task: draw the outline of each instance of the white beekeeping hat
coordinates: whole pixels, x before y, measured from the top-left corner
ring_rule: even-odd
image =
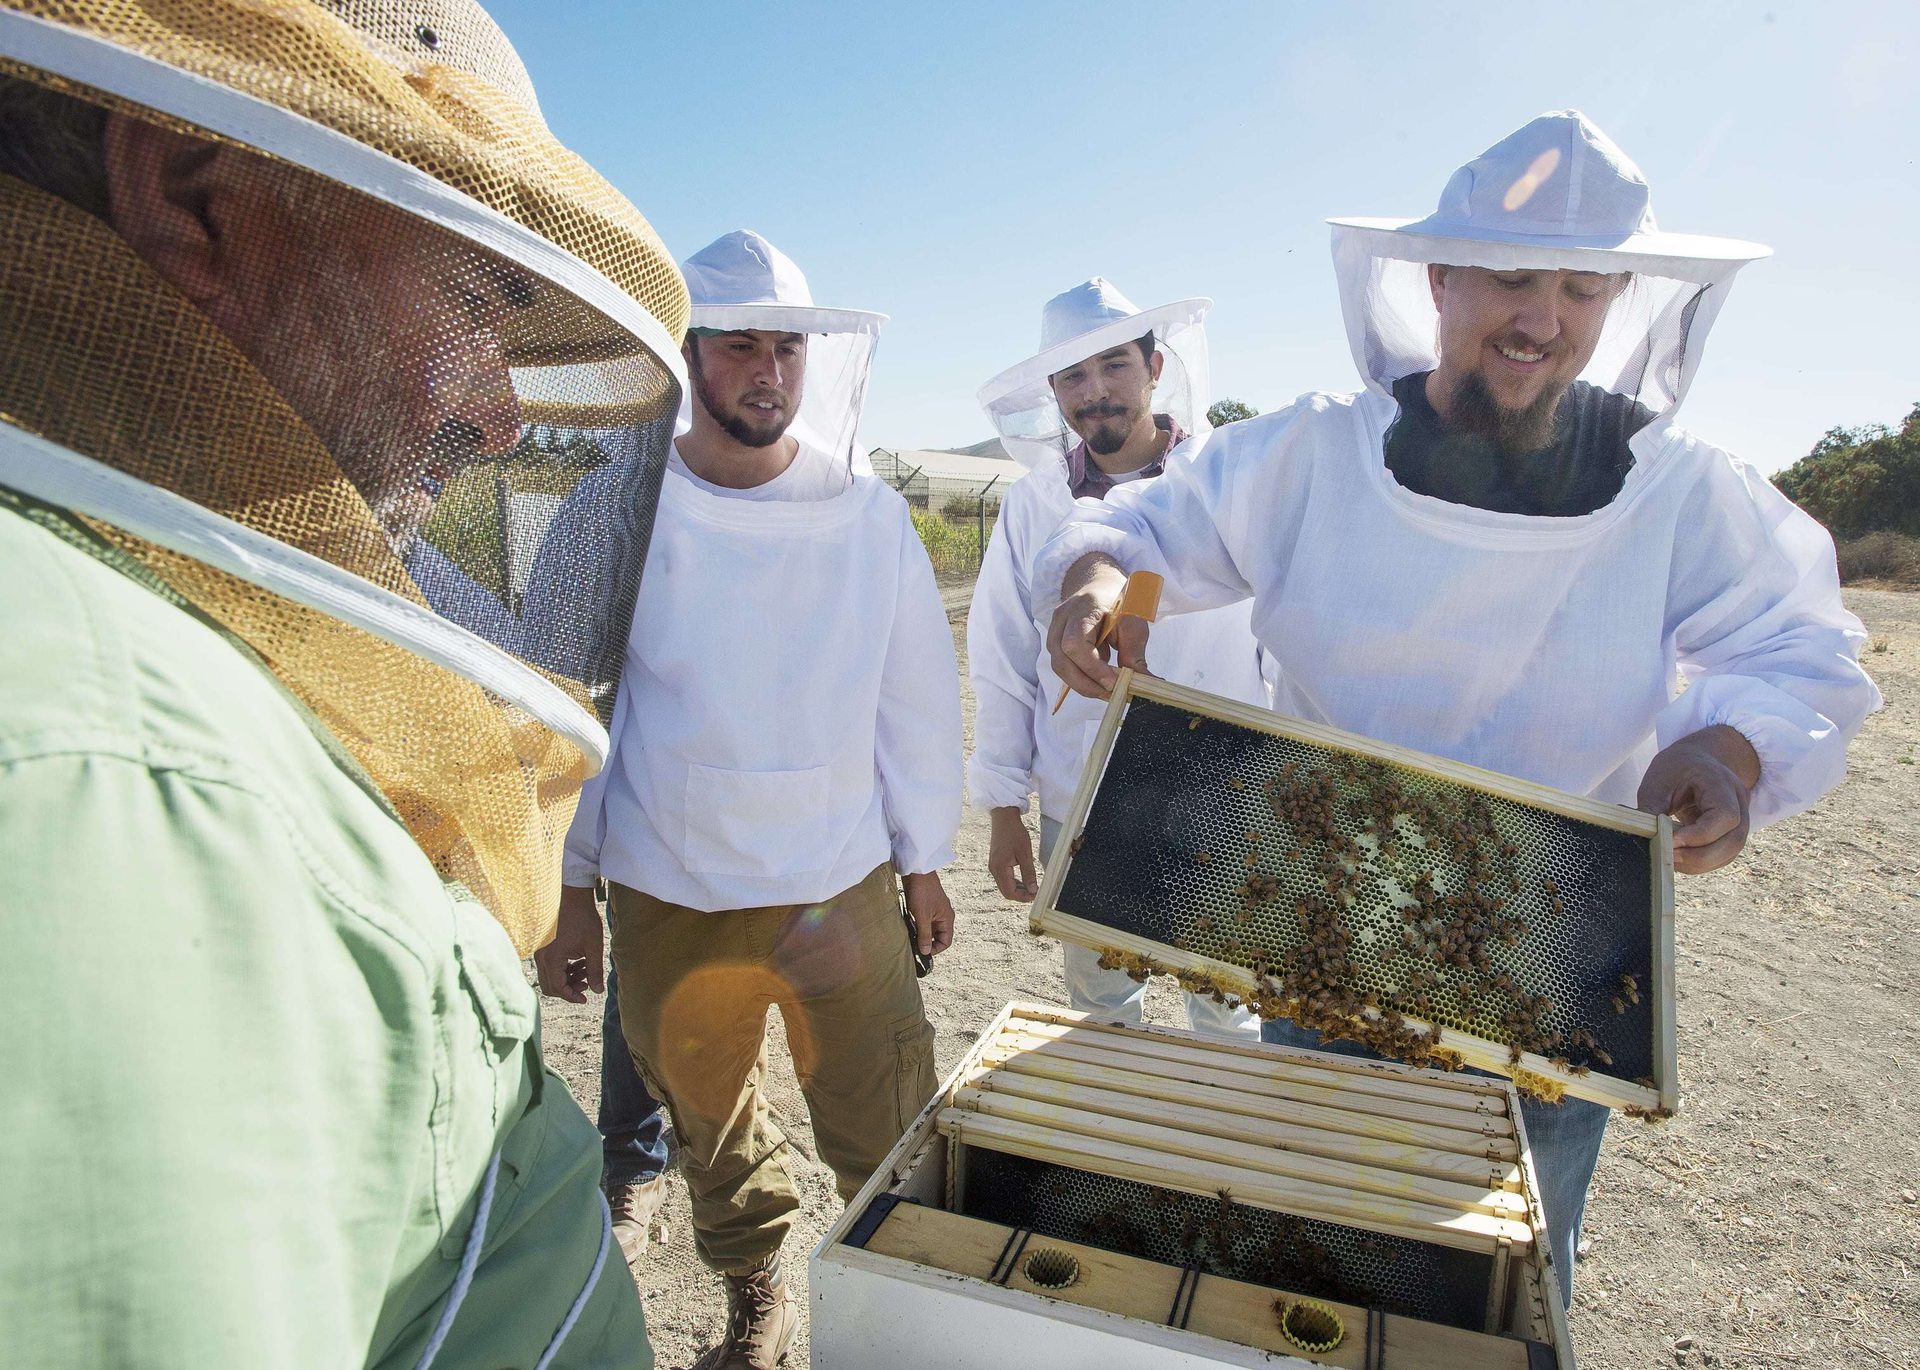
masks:
[[[1087,359],[1150,334],[1165,360],[1152,402],[1154,413],[1168,413],[1189,437],[1208,431],[1209,375],[1204,319],[1213,301],[1196,296],[1141,311],[1110,281],[1096,276],[1048,300],[1041,310],[1040,351],[994,377],[979,389],[978,398],[1011,455],[1029,469],[1062,459],[1078,440],[1058,408],[1048,377]]]
[[[1599,347],[1581,379],[1636,398],[1659,415],[1678,405],[1698,365],[1706,333],[1741,265],[1769,254],[1768,248],[1738,240],[1663,232],[1655,223],[1647,180],[1624,152],[1578,110],[1540,115],[1453,173],[1433,213],[1423,218],[1331,218],[1336,269],[1352,353],[1369,387],[1387,393],[1395,379],[1434,367],[1436,315],[1424,269],[1431,263],[1504,271],[1560,269],[1634,276],[1632,285],[1612,307]]]
[[[724,234],[681,264],[691,297],[690,329],[702,332],[754,330],[802,333],[809,336],[801,404],[791,431],[799,440],[823,451],[852,470],[870,472],[871,464],[856,439],[878,333],[887,316],[873,311],[816,306],[804,274],[795,263],[760,234],[747,229]]]

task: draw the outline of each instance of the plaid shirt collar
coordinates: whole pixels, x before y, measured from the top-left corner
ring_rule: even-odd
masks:
[[[1117,483],[1091,459],[1086,442],[1082,440],[1067,454],[1066,461],[1069,487],[1073,498],[1104,499]],[[1143,479],[1159,476],[1164,470],[1165,457],[1188,436],[1169,414],[1154,414],[1155,426],[1168,435],[1161,455],[1141,469],[1137,478]]]

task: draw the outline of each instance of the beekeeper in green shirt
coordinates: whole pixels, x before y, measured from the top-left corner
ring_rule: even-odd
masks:
[[[561,848],[581,782],[598,767],[682,377],[685,286],[641,215],[547,133],[523,67],[493,22],[465,0],[0,2],[0,1005],[0,1359],[22,1366],[650,1366],[638,1296],[608,1238],[597,1135],[539,1055],[536,1004],[519,959],[550,936]],[[519,617],[546,516],[589,470],[621,490],[601,526],[538,557],[587,607],[538,630]]]

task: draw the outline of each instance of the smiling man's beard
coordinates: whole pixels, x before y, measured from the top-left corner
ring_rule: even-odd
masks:
[[[1093,453],[1104,456],[1119,452],[1125,445],[1137,421],[1135,412],[1120,406],[1102,405],[1100,414],[1090,418],[1085,408],[1074,416],[1074,426]]]
[[[693,382],[697,400],[720,427],[735,441],[748,448],[765,448],[779,442],[785,435],[793,420],[793,411],[787,410],[765,419],[757,420],[749,416],[743,407],[731,414],[723,413],[722,402],[708,383],[699,360],[699,351],[696,346],[689,352],[689,375]]]
[[[1552,443],[1559,403],[1568,386],[1548,387],[1531,403],[1518,409],[1500,406],[1480,373],[1470,370],[1457,381],[1449,398],[1449,410],[1445,418],[1448,427],[1477,436],[1491,443],[1502,455],[1517,456],[1540,451]]]

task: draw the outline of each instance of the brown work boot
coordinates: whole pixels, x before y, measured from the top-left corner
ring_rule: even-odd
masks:
[[[771,1370],[785,1358],[797,1328],[797,1303],[785,1280],[777,1253],[765,1266],[742,1275],[725,1275],[729,1314],[727,1337],[700,1357],[691,1370]]]
[[[667,1194],[666,1175],[661,1174],[630,1184],[605,1185],[604,1190],[611,1215],[613,1235],[630,1269],[642,1258],[649,1243],[664,1245],[667,1240],[667,1226],[660,1216]]]

